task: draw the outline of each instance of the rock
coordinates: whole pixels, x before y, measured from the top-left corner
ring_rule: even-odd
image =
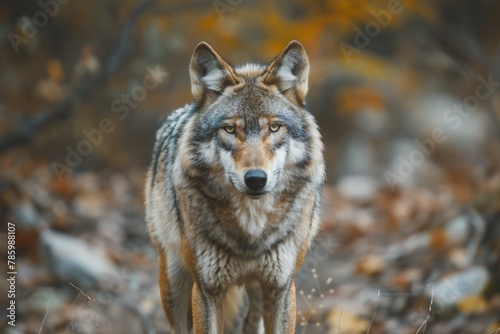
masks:
[[[489,271],[484,267],[478,266],[468,268],[468,269],[448,276],[443,278],[435,284],[429,285],[425,291],[426,295],[430,297],[434,294],[434,302],[437,306],[438,310],[448,309],[457,305],[463,300],[472,296],[479,295],[484,291],[489,281]]]
[[[66,280],[74,283],[81,287],[86,287],[95,286],[103,283],[107,279],[118,274],[114,266],[101,251],[94,249],[88,244],[76,238],[47,230],[41,233],[40,242],[43,256],[49,269],[62,280]]]
[[[27,200],[23,200],[18,203],[13,209],[13,213],[12,214],[15,222],[21,227],[25,229],[38,228],[40,223],[40,219],[39,214],[31,202]]]
[[[352,200],[360,202],[368,202],[374,198],[380,186],[378,181],[374,177],[358,175],[347,175],[342,177],[339,181],[337,186],[339,191],[340,195],[349,200]]]
[[[460,215],[451,220],[446,226],[446,232],[449,239],[450,243],[454,244],[458,244],[466,241],[470,234],[470,224],[468,220],[464,215]]]

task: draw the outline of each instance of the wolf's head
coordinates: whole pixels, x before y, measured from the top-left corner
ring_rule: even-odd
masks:
[[[311,169],[312,161],[317,159],[321,166],[316,166],[322,179],[322,147],[315,121],[305,109],[305,99],[308,88],[309,61],[303,47],[298,41],[292,41],[285,48],[268,66],[251,64],[233,67],[226,62],[206,43],[202,42],[195,48],[190,65],[191,87],[195,102],[197,117],[192,129],[192,142],[196,143],[195,155],[190,156],[197,166],[222,169],[227,182],[238,191],[253,198],[259,198],[272,191],[286,191],[290,184],[284,185],[284,180],[297,180],[307,178],[305,174],[314,173]]]

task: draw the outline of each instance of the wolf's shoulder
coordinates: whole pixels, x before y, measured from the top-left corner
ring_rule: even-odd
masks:
[[[187,104],[184,106],[176,109],[172,111],[161,121],[161,125],[157,135],[163,131],[161,130],[164,130],[168,128],[174,127],[179,120],[185,116],[191,114],[194,108],[194,104]]]
[[[195,106],[192,104],[188,104],[183,107],[173,110],[163,121],[160,127],[156,133],[156,138],[153,150],[152,168],[153,172],[153,180],[154,180],[158,166],[161,160],[162,152],[166,153],[167,151],[171,151],[170,157],[175,156],[175,152],[177,149],[177,142],[188,119],[194,114]],[[163,159],[167,158],[164,154]]]
[[[194,107],[192,104],[188,104],[183,107],[176,109],[171,112],[162,120],[159,128],[156,133],[156,143],[161,143],[165,141],[172,133],[179,124],[181,120],[186,118],[191,114]]]

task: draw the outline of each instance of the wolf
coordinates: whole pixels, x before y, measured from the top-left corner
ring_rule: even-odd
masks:
[[[306,109],[305,100],[308,89],[309,61],[303,46],[298,41],[291,41],[269,65],[250,63],[232,67],[209,44],[202,42],[194,50],[189,68],[193,103],[172,112],[158,131],[145,187],[146,219],[152,242],[157,249],[160,293],[162,305],[173,332],[202,334],[241,333],[294,333],[296,315],[294,278],[317,231],[320,218],[321,190],[325,173],[322,142],[316,121]]]

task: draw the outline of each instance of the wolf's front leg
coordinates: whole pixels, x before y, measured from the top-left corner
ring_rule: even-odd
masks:
[[[175,334],[185,334],[190,332],[192,327],[191,302],[191,294],[193,282],[189,273],[182,264],[171,256],[168,257],[165,252],[160,249],[158,258],[159,266],[159,281],[162,305],[169,321],[171,328]]]
[[[292,278],[291,283],[288,288],[277,292],[275,288],[268,287],[264,288],[263,304],[269,304],[269,312],[267,307],[265,307],[266,311],[264,314],[264,325],[266,334],[291,334],[295,333],[296,309],[295,286]]]
[[[222,309],[222,302],[220,299],[206,293],[199,287],[198,283],[194,283],[193,287],[192,296],[193,323],[194,327],[194,334],[223,334],[224,328]]]

